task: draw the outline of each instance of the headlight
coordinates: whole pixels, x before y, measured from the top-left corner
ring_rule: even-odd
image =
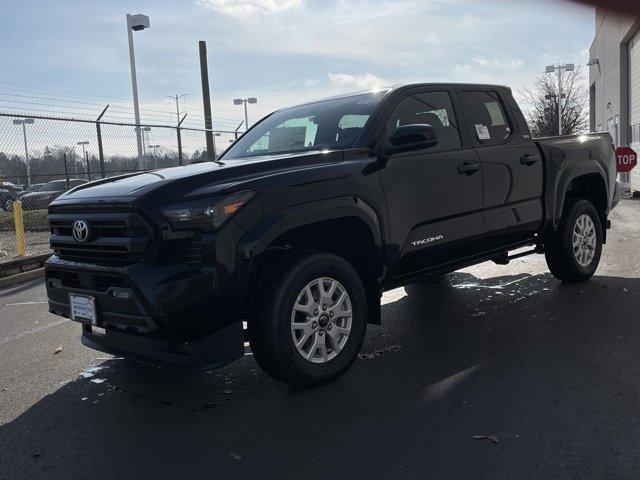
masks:
[[[169,221],[173,228],[178,230],[193,229],[202,229],[209,230],[218,228],[223,225],[226,221],[238,211],[256,194],[249,190],[236,193],[220,198],[204,199],[196,201],[172,205],[165,207],[160,210],[163,216]]]

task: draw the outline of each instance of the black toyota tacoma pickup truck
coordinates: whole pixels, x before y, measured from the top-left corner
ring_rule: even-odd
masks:
[[[82,322],[82,342],[89,347],[134,359],[185,367],[213,368],[243,357],[247,341],[256,361],[270,376],[295,386],[316,386],[335,379],[349,368],[361,348],[367,324],[381,323],[380,299],[383,291],[486,261],[504,263],[523,254],[544,253],[552,274],[563,282],[585,281],[595,273],[610,224],[608,215],[619,199],[612,141],[608,133],[534,139],[508,87],[491,85],[415,84],[332,98],[279,110],[262,119],[233,144],[217,161],[115,177],[79,186],[55,200],[48,208],[54,254],[45,265],[50,312]]]

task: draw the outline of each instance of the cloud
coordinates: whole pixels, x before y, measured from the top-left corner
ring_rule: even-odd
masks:
[[[486,67],[502,69],[513,69],[521,67],[524,65],[524,62],[519,58],[503,61],[496,59],[491,60],[487,60],[483,58],[473,58],[472,60],[480,66],[482,67]]]
[[[389,82],[369,73],[358,75],[343,73],[328,73],[327,77],[330,83],[334,87],[343,89],[364,90],[368,90],[384,86],[389,84]]]
[[[208,7],[225,14],[233,16],[244,16],[257,13],[266,14],[276,13],[284,10],[300,6],[303,0],[197,0],[197,4]]]

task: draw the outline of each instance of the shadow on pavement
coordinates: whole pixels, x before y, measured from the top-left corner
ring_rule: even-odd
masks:
[[[637,369],[640,334],[636,306],[640,280],[600,276],[585,284],[563,286],[547,275],[504,276],[481,280],[469,274],[455,273],[438,282],[408,286],[383,306],[383,326],[371,327],[360,359],[342,379],[327,387],[305,392],[295,391],[266,377],[250,356],[224,369],[203,373],[150,368],[119,359],[104,361],[43,399],[0,430],[0,478],[351,478],[591,478],[620,477],[637,471],[636,449],[640,435],[637,417],[640,382]],[[473,439],[473,435],[497,435],[499,444]]]

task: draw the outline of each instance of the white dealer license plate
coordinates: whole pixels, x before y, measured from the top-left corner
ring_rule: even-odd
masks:
[[[96,325],[97,321],[96,308],[96,303],[94,297],[85,295],[69,294],[71,319],[78,321],[90,322],[92,325]]]

